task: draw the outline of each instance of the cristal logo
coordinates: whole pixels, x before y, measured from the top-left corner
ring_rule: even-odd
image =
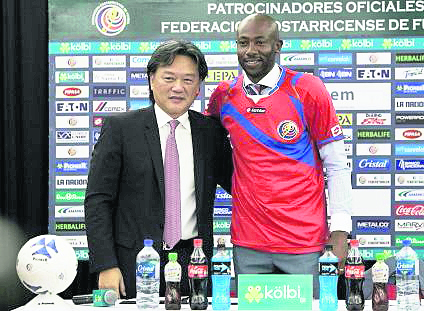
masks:
[[[251,303],[255,301],[255,302],[259,303],[263,299],[298,299],[302,302],[306,299],[301,296],[300,286],[297,286],[297,288],[292,288],[288,285],[269,287],[265,284],[264,293],[261,292],[262,289],[261,286],[249,286],[247,289],[248,292],[245,294],[245,298]]]
[[[139,264],[137,268],[138,272],[143,273],[145,273],[150,274],[154,272],[155,266],[153,265],[143,265]]]

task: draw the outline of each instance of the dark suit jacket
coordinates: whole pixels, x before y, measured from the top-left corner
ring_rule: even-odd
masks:
[[[144,238],[154,239],[154,248],[161,253],[164,224],[164,175],[159,133],[153,107],[124,113],[106,118],[99,139],[94,148],[91,161],[85,201],[85,211],[86,231],[88,240],[90,271],[95,273],[118,265],[123,273],[128,297],[135,297],[135,257],[142,248]],[[204,240],[204,250],[207,257],[211,259],[213,248],[213,209],[216,187],[219,183],[225,190],[230,191],[232,170],[231,147],[225,130],[219,121],[190,110],[189,115],[192,136],[198,236]]]

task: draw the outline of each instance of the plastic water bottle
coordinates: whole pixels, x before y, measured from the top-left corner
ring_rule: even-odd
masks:
[[[319,259],[319,283],[320,287],[319,300],[319,310],[324,311],[334,311],[338,309],[338,297],[337,293],[338,273],[338,264],[339,260],[337,256],[336,257],[332,251],[334,246],[330,245],[326,245],[324,253]]]
[[[164,276],[166,284],[165,295],[165,310],[181,310],[181,296],[180,287],[181,275],[182,271],[181,266],[177,261],[177,257],[178,257],[177,253],[168,253],[169,262],[164,266]]]
[[[139,309],[154,309],[159,307],[159,297],[160,275],[160,257],[153,247],[153,240],[149,239],[144,239],[144,247],[138,254],[136,258],[136,304]]]
[[[372,311],[387,311],[389,307],[388,297],[387,286],[389,275],[389,269],[388,265],[384,261],[384,254],[378,253],[376,256],[377,261],[372,267],[371,271],[372,273],[373,286],[372,299]]]
[[[224,238],[219,238],[217,242],[217,252],[212,258],[212,310],[229,310],[231,305],[230,293],[231,273],[231,259],[227,252]]]
[[[419,289],[419,261],[416,252],[411,247],[411,240],[402,240],[403,246],[400,251],[396,255],[397,262],[396,267],[396,277],[397,299],[397,311],[412,311],[419,310],[420,306]]]

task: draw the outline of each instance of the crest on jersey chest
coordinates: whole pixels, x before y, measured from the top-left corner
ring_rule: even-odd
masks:
[[[292,120],[283,120],[285,121],[281,121],[277,127],[277,132],[278,134],[283,140],[288,141],[292,141],[296,139],[297,139],[300,134],[299,125],[298,127],[297,123]]]

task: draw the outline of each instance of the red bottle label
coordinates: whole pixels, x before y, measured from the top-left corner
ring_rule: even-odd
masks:
[[[353,279],[364,278],[365,266],[363,265],[357,265],[349,266],[351,265],[346,265],[345,268],[345,277],[348,278]]]
[[[208,276],[208,266],[206,265],[189,265],[188,268],[188,277],[191,278],[207,278]]]

